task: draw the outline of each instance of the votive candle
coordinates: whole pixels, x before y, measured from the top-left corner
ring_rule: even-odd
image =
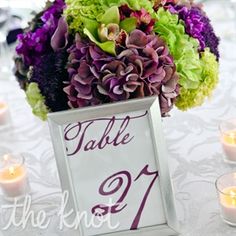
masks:
[[[0,126],[5,125],[8,123],[10,118],[9,113],[9,108],[7,104],[8,103],[6,103],[2,101],[0,101]]]
[[[0,165],[0,186],[5,197],[6,198],[10,200],[15,198],[19,198],[25,195],[29,192],[29,186],[26,167],[24,162],[24,158],[22,155],[18,154],[6,154],[1,158]]]
[[[217,179],[216,184],[216,188],[218,193],[221,210],[221,215],[224,221],[229,224],[233,226],[236,226],[236,173],[230,173],[222,176]]]
[[[225,153],[226,161],[232,162],[236,164],[236,119],[233,119],[229,120],[222,122],[220,126],[221,136],[221,141],[224,152]]]

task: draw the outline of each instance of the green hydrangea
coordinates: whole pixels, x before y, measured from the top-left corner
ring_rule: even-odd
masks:
[[[74,32],[78,32],[83,33],[83,18],[88,18],[93,20],[97,17],[101,15],[105,12],[104,6],[102,6],[102,2],[101,1],[87,0],[66,0],[67,7],[64,12],[67,19],[69,25],[69,29]]]
[[[155,32],[163,38],[168,45],[175,62],[177,71],[180,78],[179,83],[181,87],[180,90],[180,94],[177,99],[176,103],[176,107],[182,110],[186,110],[190,108],[202,105],[206,97],[210,97],[212,93],[218,82],[219,66],[217,61],[215,55],[210,52],[209,48],[205,49],[200,58],[198,51],[199,44],[197,40],[191,37],[185,33],[185,29],[184,22],[178,19],[178,16],[170,13],[169,11],[166,11],[161,7],[156,14],[157,22],[155,26]]]
[[[30,105],[32,109],[33,114],[37,116],[43,120],[46,120],[48,112],[50,112],[49,108],[45,105],[45,100],[43,96],[40,92],[40,90],[37,83],[30,83],[27,88],[26,91],[26,96],[27,100]]]
[[[180,94],[175,105],[176,105],[176,107],[182,110],[186,110],[190,108],[202,105],[204,102],[206,97],[210,97],[218,82],[219,69],[219,65],[214,54],[211,53],[209,48],[207,48],[201,55],[201,60],[202,70],[201,81],[199,87],[196,89],[186,89],[182,87],[180,91]]]
[[[188,89],[194,89],[198,88],[200,83],[202,70],[202,66],[199,57],[198,49],[199,45],[197,40],[191,37],[185,33],[185,29],[184,22],[178,19],[178,15],[172,14],[168,11],[164,10],[164,8],[160,8],[155,15],[157,21],[155,25],[155,32],[163,38],[167,44],[169,48],[170,52],[174,59],[176,66],[177,71],[180,77],[179,83],[183,88]]]
[[[134,0],[66,0],[67,8],[66,8],[64,13],[67,19],[69,26],[70,30],[73,32],[78,32],[82,34],[84,26],[83,27],[84,22],[84,18],[90,19],[93,20],[99,20],[99,18],[103,15],[106,10],[112,6],[118,6],[118,7],[124,4],[125,4],[129,5],[131,9],[137,10],[141,10],[139,9],[144,8],[151,13],[153,12],[153,2],[148,0],[138,0],[140,1]]]
[[[146,0],[113,0],[101,0],[102,4],[103,5],[107,7],[115,6],[119,6],[127,4],[131,9],[136,10],[140,10],[142,8],[146,9],[149,13],[153,13],[154,11],[153,12],[154,1]]]

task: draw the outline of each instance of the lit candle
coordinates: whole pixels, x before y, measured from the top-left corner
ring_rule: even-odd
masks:
[[[222,216],[224,219],[226,221],[231,224],[236,224],[236,186],[231,186],[233,187],[228,187],[224,189],[223,190],[221,195],[220,193],[220,202],[222,210]]]
[[[24,159],[21,155],[5,154],[1,159],[0,180],[0,185],[2,189],[4,196],[8,199],[20,198],[28,193],[29,189],[27,174],[26,168],[24,164]]]
[[[8,105],[4,102],[0,101],[0,126],[2,125],[6,125],[9,121],[9,110]]]
[[[229,161],[236,162],[236,130],[232,130],[234,131],[229,131],[223,134],[222,135],[221,141],[222,143],[223,149],[226,155],[226,157]]]
[[[221,214],[224,221],[232,226],[236,226],[236,173],[229,173],[221,176],[216,180],[216,187],[219,198],[220,205],[221,209]]]
[[[220,125],[221,137],[221,141],[222,145],[226,158],[227,161],[234,162],[236,165],[236,119],[230,119],[232,120],[227,120],[222,122]]]

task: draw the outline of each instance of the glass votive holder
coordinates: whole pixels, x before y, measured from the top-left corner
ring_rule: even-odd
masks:
[[[10,115],[9,108],[6,102],[0,100],[0,128],[7,125],[8,123],[9,125],[10,119]]]
[[[221,138],[221,142],[225,155],[225,161],[235,164],[236,164],[236,117],[235,119],[231,119],[221,122],[220,126]]]
[[[30,190],[25,162],[24,158],[22,155],[18,154],[6,154],[1,157],[0,158],[0,186],[2,190],[4,198],[9,201],[14,201],[15,199],[19,199],[23,197],[28,194]]]
[[[228,224],[232,226],[236,226],[236,171],[235,173],[231,173],[220,176],[216,181],[216,187],[219,199],[221,210],[221,215],[224,221]]]

